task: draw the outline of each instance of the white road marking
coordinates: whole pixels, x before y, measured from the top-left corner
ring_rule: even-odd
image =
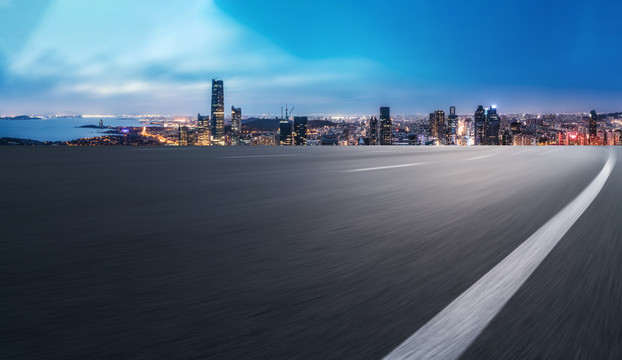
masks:
[[[345,171],[346,172],[359,172],[368,171],[379,170],[397,168],[414,166],[426,164],[424,163],[408,163],[410,164],[406,164],[387,166],[375,167],[369,168],[365,168],[349,170]]]
[[[482,155],[469,158],[465,159],[466,160],[468,161],[481,159],[490,157],[494,155],[495,154],[485,154],[487,155]]]
[[[294,156],[298,156],[301,154],[277,154],[273,155],[254,155],[236,156],[232,156],[220,157],[223,158],[231,159],[238,158],[255,158],[274,157],[285,157]]]
[[[471,344],[535,270],[597,196],[609,177],[615,165],[615,153],[610,152],[608,161],[593,181],[572,201],[509,255],[415,333],[384,358],[388,360],[401,359],[457,359]]]

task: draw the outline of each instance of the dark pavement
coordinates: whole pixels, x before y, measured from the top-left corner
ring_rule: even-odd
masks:
[[[4,147],[0,149],[1,300],[0,358],[7,359],[212,359],[382,359],[495,266],[578,195],[597,176],[612,150],[617,153],[617,164],[601,192],[562,240],[461,358],[468,359],[622,359],[622,209],[622,149],[602,147],[421,147],[101,148]]]

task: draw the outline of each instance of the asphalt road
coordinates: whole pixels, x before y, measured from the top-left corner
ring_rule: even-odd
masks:
[[[622,347],[622,148],[592,147],[476,147],[142,148],[92,148],[0,147],[0,278],[0,359],[380,359],[390,354],[489,273],[591,185],[612,155],[613,170],[594,199],[544,259],[475,336],[459,357],[465,359],[621,359]],[[478,311],[463,316],[478,317]]]

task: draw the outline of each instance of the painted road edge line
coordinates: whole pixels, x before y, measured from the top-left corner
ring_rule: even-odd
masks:
[[[376,167],[347,170],[344,172],[350,172],[348,173],[357,172],[370,171],[387,169],[398,168],[416,166],[426,164],[424,163],[408,163],[410,164],[405,164],[386,166]]]
[[[457,359],[471,344],[535,270],[598,195],[609,177],[615,165],[615,153],[611,150],[608,160],[598,175],[579,195],[510,254],[415,333],[384,358],[388,360],[403,359]]]

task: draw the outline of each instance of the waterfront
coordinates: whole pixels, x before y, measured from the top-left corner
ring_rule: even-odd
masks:
[[[71,118],[63,117],[61,118],[40,119],[18,120],[0,120],[0,137],[27,139],[42,141],[67,141],[79,139],[106,135],[107,128],[84,128],[80,126],[95,125],[99,124],[100,118]],[[105,127],[137,127],[146,126],[136,119],[132,119],[117,117],[102,119]]]

